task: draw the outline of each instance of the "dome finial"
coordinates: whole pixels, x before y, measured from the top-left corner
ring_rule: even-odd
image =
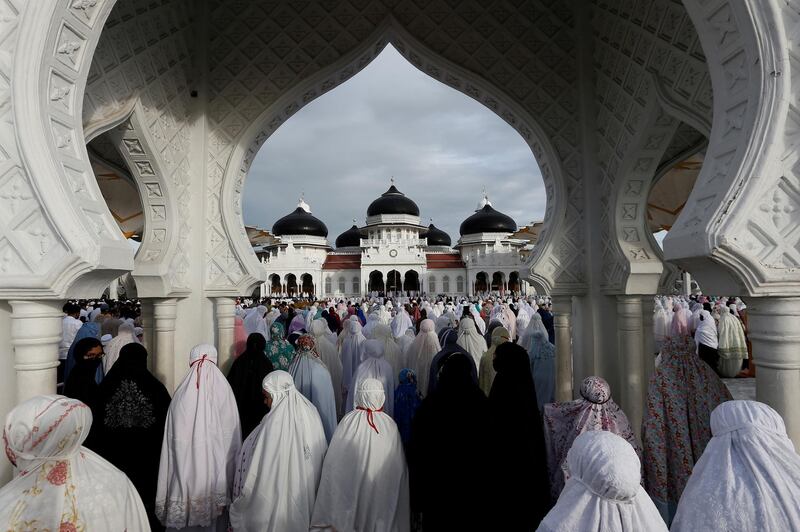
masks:
[[[480,211],[481,210],[487,205],[491,207],[492,205],[487,194],[485,185],[484,184],[482,191],[482,198],[479,202],[476,211]]]
[[[393,176],[390,176],[390,182],[391,186],[394,186],[395,184],[395,180]]]
[[[354,226],[358,225],[357,224],[357,222],[356,218],[353,218],[352,221]]]
[[[309,204],[306,203],[304,199],[304,192],[301,192],[300,198],[297,206],[305,211],[310,214],[311,214],[311,210]]]

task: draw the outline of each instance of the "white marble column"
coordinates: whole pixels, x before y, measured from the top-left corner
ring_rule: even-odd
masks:
[[[235,310],[235,298],[227,297],[218,297],[214,299],[215,305],[215,313],[217,328],[217,334],[218,366],[226,375],[228,371],[233,358],[232,350],[234,342]]]
[[[643,351],[642,355],[643,363],[644,390],[646,396],[649,379],[655,369],[655,354],[656,350],[653,332],[654,304],[654,296],[646,295],[648,296],[641,296],[642,314],[642,319]]]
[[[643,352],[643,327],[642,304],[641,296],[617,295],[617,322],[619,355],[621,359],[621,376],[622,388],[621,392],[622,406],[636,434],[639,434],[642,422],[645,398]]]
[[[153,307],[155,342],[154,373],[171,393],[175,387],[174,375],[175,371],[174,359],[175,355],[175,329],[177,309],[177,299],[173,298],[154,300]]]
[[[63,302],[51,300],[34,301],[11,300],[11,342],[13,346],[17,385],[17,403],[38,395],[56,393],[59,344],[62,338]]]
[[[141,320],[143,331],[143,342],[148,354],[148,361],[147,363],[149,371],[153,372],[155,367],[155,348],[154,309],[153,299],[148,298],[141,298]]]
[[[688,298],[691,295],[692,291],[691,287],[692,279],[691,275],[688,271],[684,271],[682,277],[682,291],[684,296]]]
[[[553,307],[556,349],[556,388],[555,397],[556,401],[569,401],[573,399],[573,367],[571,330],[572,308],[572,296],[553,296]]]
[[[109,299],[114,300],[119,299],[119,279],[114,279],[109,286]]]
[[[749,335],[752,342],[754,357],[756,364],[756,388],[757,400],[768,404],[783,417],[788,433],[796,448],[800,449],[800,297],[768,297],[764,298],[747,298]]]

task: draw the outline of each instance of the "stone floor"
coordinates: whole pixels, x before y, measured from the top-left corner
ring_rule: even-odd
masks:
[[[756,378],[733,378],[731,379],[722,379],[730,391],[734,399],[741,399],[756,400]]]

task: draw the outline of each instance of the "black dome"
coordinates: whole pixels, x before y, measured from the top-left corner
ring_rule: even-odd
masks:
[[[349,247],[360,247],[361,232],[357,226],[353,225],[351,228],[341,234],[336,238],[335,245],[336,248]]]
[[[430,224],[427,232],[423,233],[419,238],[427,238],[427,246],[451,246],[451,237],[445,232],[437,228],[432,224]]]
[[[276,236],[287,235],[305,235],[312,236],[327,237],[328,233],[328,229],[323,222],[301,207],[297,207],[293,212],[281,218],[273,224],[272,234]]]
[[[473,214],[463,221],[460,227],[460,235],[465,235],[481,233],[512,233],[517,231],[517,226],[514,220],[510,217],[494,209],[488,202],[484,207]]]
[[[369,205],[367,212],[367,216],[373,216],[385,214],[404,214],[408,215],[419,216],[419,209],[415,202],[397,190],[397,188],[392,184],[387,191]]]

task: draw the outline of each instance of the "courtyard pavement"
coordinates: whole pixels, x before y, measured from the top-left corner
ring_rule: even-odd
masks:
[[[744,399],[751,400],[756,400],[756,378],[733,378],[731,379],[722,379],[730,391],[734,399],[740,400]]]

